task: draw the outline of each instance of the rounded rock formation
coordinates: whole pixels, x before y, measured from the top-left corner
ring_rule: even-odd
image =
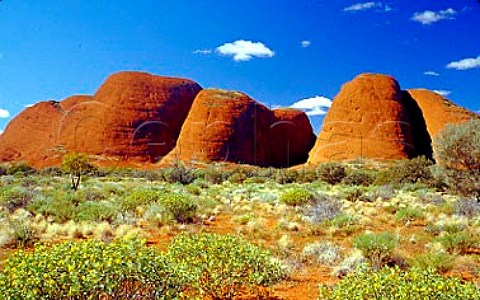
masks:
[[[146,162],[156,162],[174,147],[182,125],[189,111],[194,98],[201,88],[196,82],[185,79],[157,76],[140,72],[120,72],[109,77],[93,96],[77,96],[68,98],[60,102],[44,102],[26,110],[16,117],[6,129],[0,140],[0,161],[23,160],[36,167],[50,165],[50,159],[58,160],[66,151],[82,152],[97,156],[100,163],[110,164],[121,162],[134,165]],[[32,123],[35,130],[31,131],[28,123]],[[47,149],[54,149],[53,154]]]
[[[375,159],[396,159],[409,158],[415,155],[415,147],[411,132],[409,115],[402,102],[402,92],[397,81],[391,76],[376,74],[361,74],[349,82],[343,85],[340,92],[335,98],[330,109],[325,118],[323,126],[315,145],[310,153],[308,163],[315,164],[331,161],[352,160],[364,158]]]
[[[306,115],[302,112],[291,110],[277,110],[273,112],[243,93],[214,89],[200,91],[193,104],[192,108],[184,124],[176,146],[164,159],[161,163],[170,163],[178,161],[229,162],[262,166],[289,166],[293,164],[305,162],[309,151],[315,139],[312,128]]]
[[[436,92],[424,89],[410,89],[405,91],[415,100],[422,112],[429,134],[433,137],[447,125],[450,124],[462,123],[468,121],[472,118],[478,117],[473,113],[453,103]]]

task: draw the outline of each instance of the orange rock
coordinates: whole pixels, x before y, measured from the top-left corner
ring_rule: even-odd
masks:
[[[402,95],[399,85],[395,79],[390,76],[375,74],[361,74],[351,81],[343,85],[340,92],[335,98],[330,109],[325,118],[323,126],[315,145],[309,155],[309,164],[316,164],[329,161],[352,160],[360,158],[381,159],[398,159],[411,157],[416,154],[410,127],[409,115],[402,102]]]
[[[50,160],[57,161],[67,151],[84,152],[98,157],[100,163],[110,164],[120,161],[132,164],[157,161],[173,148],[187,114],[196,95],[202,88],[194,82],[186,79],[156,76],[139,72],[120,72],[109,77],[93,96],[77,96],[68,98],[61,102],[44,102],[24,111],[11,122],[0,139],[0,161],[23,160],[34,166],[40,167],[51,165]]]
[[[423,89],[410,89],[405,91],[416,101],[422,112],[429,133],[433,137],[448,124],[462,123],[474,118],[479,117],[473,113],[453,103],[439,94],[429,90]]]
[[[197,96],[183,127],[176,146],[164,159],[161,163],[171,163],[177,161],[230,162],[263,166],[285,166],[306,161],[307,154],[315,139],[312,128],[307,117],[303,112],[287,109],[272,111],[242,93],[215,89],[208,89],[200,92]]]

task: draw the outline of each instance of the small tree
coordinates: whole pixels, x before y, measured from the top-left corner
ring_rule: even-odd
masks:
[[[64,155],[61,167],[63,171],[70,174],[71,182],[71,189],[77,191],[81,180],[81,176],[87,172],[95,170],[95,166],[90,163],[89,160],[88,155],[81,153],[77,153],[73,152],[75,153],[71,153]]]
[[[449,125],[437,135],[433,142],[434,154],[437,161],[445,170],[449,187],[456,192],[465,196],[473,196],[480,200],[480,119],[473,119],[462,124],[453,125]]]
[[[480,119],[473,119],[468,122],[460,124],[454,124],[446,126],[436,137],[433,142],[433,146],[435,153],[435,158],[439,164],[449,169],[466,170],[480,170]]]

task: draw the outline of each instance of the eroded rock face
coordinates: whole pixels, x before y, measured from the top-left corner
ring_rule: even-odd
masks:
[[[331,161],[352,160],[363,158],[376,159],[380,160],[410,158],[416,154],[409,116],[407,111],[402,102],[402,93],[396,80],[390,76],[375,74],[361,74],[349,82],[343,85],[340,92],[335,98],[329,111],[325,118],[323,126],[315,145],[310,153],[308,163],[315,164]]]
[[[294,110],[281,110],[271,111],[248,96],[242,93],[215,89],[202,90],[197,96],[183,127],[175,149],[165,157],[162,163],[171,163],[176,161],[229,162],[267,166],[289,166],[293,164],[305,162],[309,150],[313,144],[315,138],[313,130],[305,113]]]
[[[418,105],[422,112],[429,134],[433,137],[447,125],[461,123],[468,121],[472,118],[478,117],[473,113],[453,103],[439,94],[429,90],[423,89],[410,89],[406,91]]]
[[[139,72],[120,72],[109,77],[93,96],[77,96],[68,98],[60,102],[42,102],[24,111],[11,122],[0,139],[0,161],[22,160],[36,167],[51,165],[50,161],[57,161],[67,151],[84,152],[101,158],[127,162],[154,162],[169,152],[174,146],[182,125],[196,95],[202,88],[195,82],[185,79],[158,76]],[[53,153],[48,149],[54,149]]]

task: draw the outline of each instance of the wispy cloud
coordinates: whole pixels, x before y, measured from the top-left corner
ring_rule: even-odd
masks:
[[[300,44],[302,48],[306,48],[310,46],[311,45],[311,41],[307,40],[304,40],[300,42]]]
[[[381,2],[377,2],[369,1],[371,2],[366,2],[354,4],[350,6],[344,8],[343,10],[347,12],[355,12],[368,10],[375,9],[381,9],[386,12],[388,12],[392,10],[390,6],[385,4]]]
[[[24,108],[29,108],[34,106],[36,104],[30,103],[32,104],[28,104],[24,105]]]
[[[426,71],[422,74],[429,76],[439,76],[441,75],[437,72],[433,71]]]
[[[474,58],[467,58],[456,61],[450,62],[446,67],[450,69],[463,70],[473,69],[476,68],[480,68],[480,54],[478,57]]]
[[[377,3],[375,2],[367,2],[363,3],[358,3],[344,8],[344,11],[359,11],[371,9],[375,7],[376,7]]]
[[[0,108],[0,118],[9,118],[10,116],[10,112],[8,110]]]
[[[314,97],[300,100],[289,107],[297,109],[304,111],[308,116],[314,116],[325,115],[330,107],[332,103],[331,99],[321,96]]]
[[[451,94],[451,91],[447,90],[432,90],[436,93],[440,95],[445,97]]]
[[[421,23],[425,25],[429,25],[437,22],[443,20],[454,19],[457,14],[457,11],[451,8],[449,8],[445,10],[433,11],[428,10],[421,12],[417,12],[412,16],[411,20]]]
[[[244,40],[238,40],[231,43],[226,43],[216,48],[216,52],[224,56],[232,56],[235,61],[248,61],[255,57],[264,58],[272,58],[276,53],[261,42],[255,42]]]
[[[193,54],[207,55],[212,53],[212,50],[210,49],[198,49],[194,51]]]

